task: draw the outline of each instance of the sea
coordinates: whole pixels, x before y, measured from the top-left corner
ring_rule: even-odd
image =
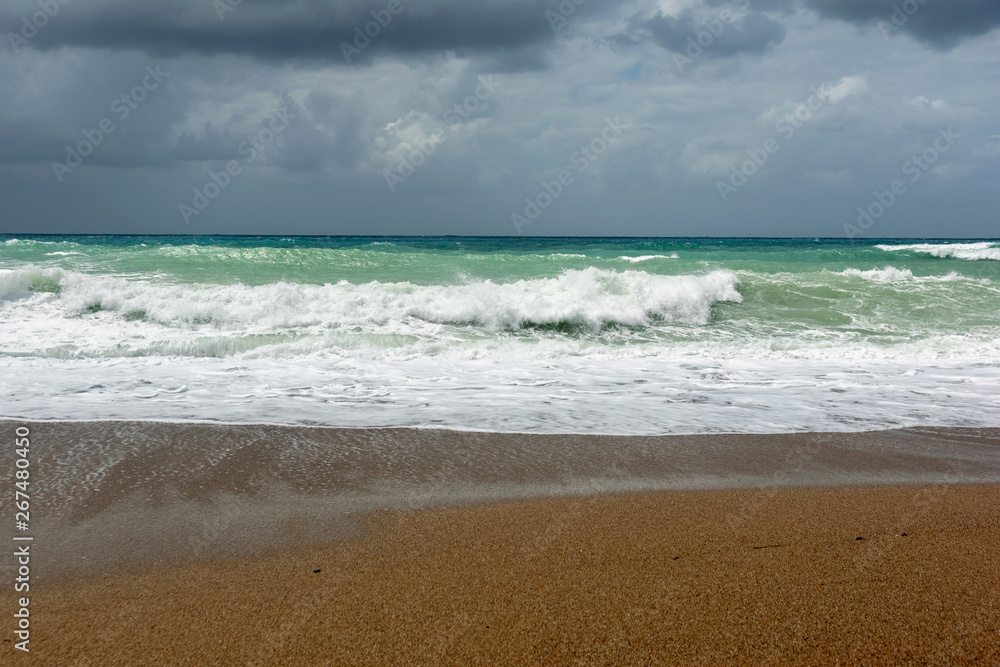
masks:
[[[500,432],[636,434],[753,433],[874,430],[916,426],[1000,426],[1000,242],[979,240],[865,240],[690,238],[75,236],[0,235],[0,417],[37,420],[133,420],[364,427],[408,427]]]

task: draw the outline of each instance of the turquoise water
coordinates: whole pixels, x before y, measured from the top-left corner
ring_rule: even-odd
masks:
[[[378,280],[383,282],[446,283],[471,270],[481,277],[496,280],[556,276],[565,268],[599,267],[613,269],[635,268],[634,264],[619,258],[678,254],[673,263],[665,260],[643,263],[642,270],[670,274],[710,265],[766,273],[808,273],[823,269],[874,268],[901,261],[918,276],[940,275],[941,271],[960,271],[969,277],[997,279],[1000,268],[992,262],[969,263],[968,259],[1000,259],[1000,242],[972,240],[873,240],[865,242],[836,239],[671,239],[419,237],[97,236],[0,236],[0,260],[4,267],[37,262],[73,269],[140,275],[151,274],[170,276],[179,282],[258,285],[282,280],[318,284],[347,280],[354,283]],[[910,246],[923,243],[929,247],[968,246],[959,256],[943,258],[915,250],[888,252],[879,246]]]
[[[873,428],[916,423],[994,423],[998,414],[996,372],[1000,365],[1000,243],[980,240],[875,240],[502,238],[41,236],[0,236],[0,359],[7,416],[64,418],[206,419],[349,425],[406,425],[505,430],[651,432]],[[21,376],[47,379],[44,389]]]

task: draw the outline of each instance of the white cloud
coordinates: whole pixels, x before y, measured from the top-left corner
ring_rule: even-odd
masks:
[[[845,76],[835,83],[827,83],[820,87],[820,96],[826,101],[833,104],[837,104],[849,97],[863,95],[868,89],[868,74],[860,74],[862,75]]]
[[[946,107],[947,103],[941,99],[930,100],[925,95],[919,95],[919,96],[906,100],[907,103],[913,106],[921,108],[928,108],[936,110],[942,109]]]

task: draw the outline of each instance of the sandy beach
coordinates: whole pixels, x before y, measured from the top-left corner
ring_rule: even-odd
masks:
[[[915,487],[682,492],[510,503],[482,507],[378,514],[368,536],[336,547],[299,549],[267,557],[216,561],[101,578],[88,577],[45,586],[36,593],[38,638],[33,654],[47,664],[139,665],[144,664],[729,664],[994,664],[1000,657],[1000,562],[994,549],[1000,536],[1000,487],[995,486]],[[734,508],[745,513],[746,520],[733,522]]]
[[[882,433],[757,436],[573,437],[129,423],[32,424],[38,478],[53,482],[39,504],[32,589],[32,649],[25,662],[62,665],[243,664],[991,664],[1000,659],[1000,560],[994,555],[1000,527],[1000,437],[992,429],[916,429]],[[73,467],[96,452],[105,458],[102,475],[82,475]],[[5,607],[13,608],[13,594],[4,590]],[[196,442],[206,460],[191,455]]]

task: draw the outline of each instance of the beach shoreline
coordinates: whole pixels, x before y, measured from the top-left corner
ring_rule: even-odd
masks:
[[[322,545],[360,535],[366,515],[383,510],[411,510],[523,500],[668,491],[932,484],[1000,483],[1000,429],[915,429],[854,433],[807,433],[766,435],[608,436],[483,433],[410,429],[362,429],[134,422],[9,422],[11,434],[18,423],[31,431],[34,533],[39,542],[60,545],[40,556],[39,578],[111,573],[155,565],[175,565],[219,557],[245,557],[299,547]],[[0,465],[12,470],[14,451],[0,452]]]

